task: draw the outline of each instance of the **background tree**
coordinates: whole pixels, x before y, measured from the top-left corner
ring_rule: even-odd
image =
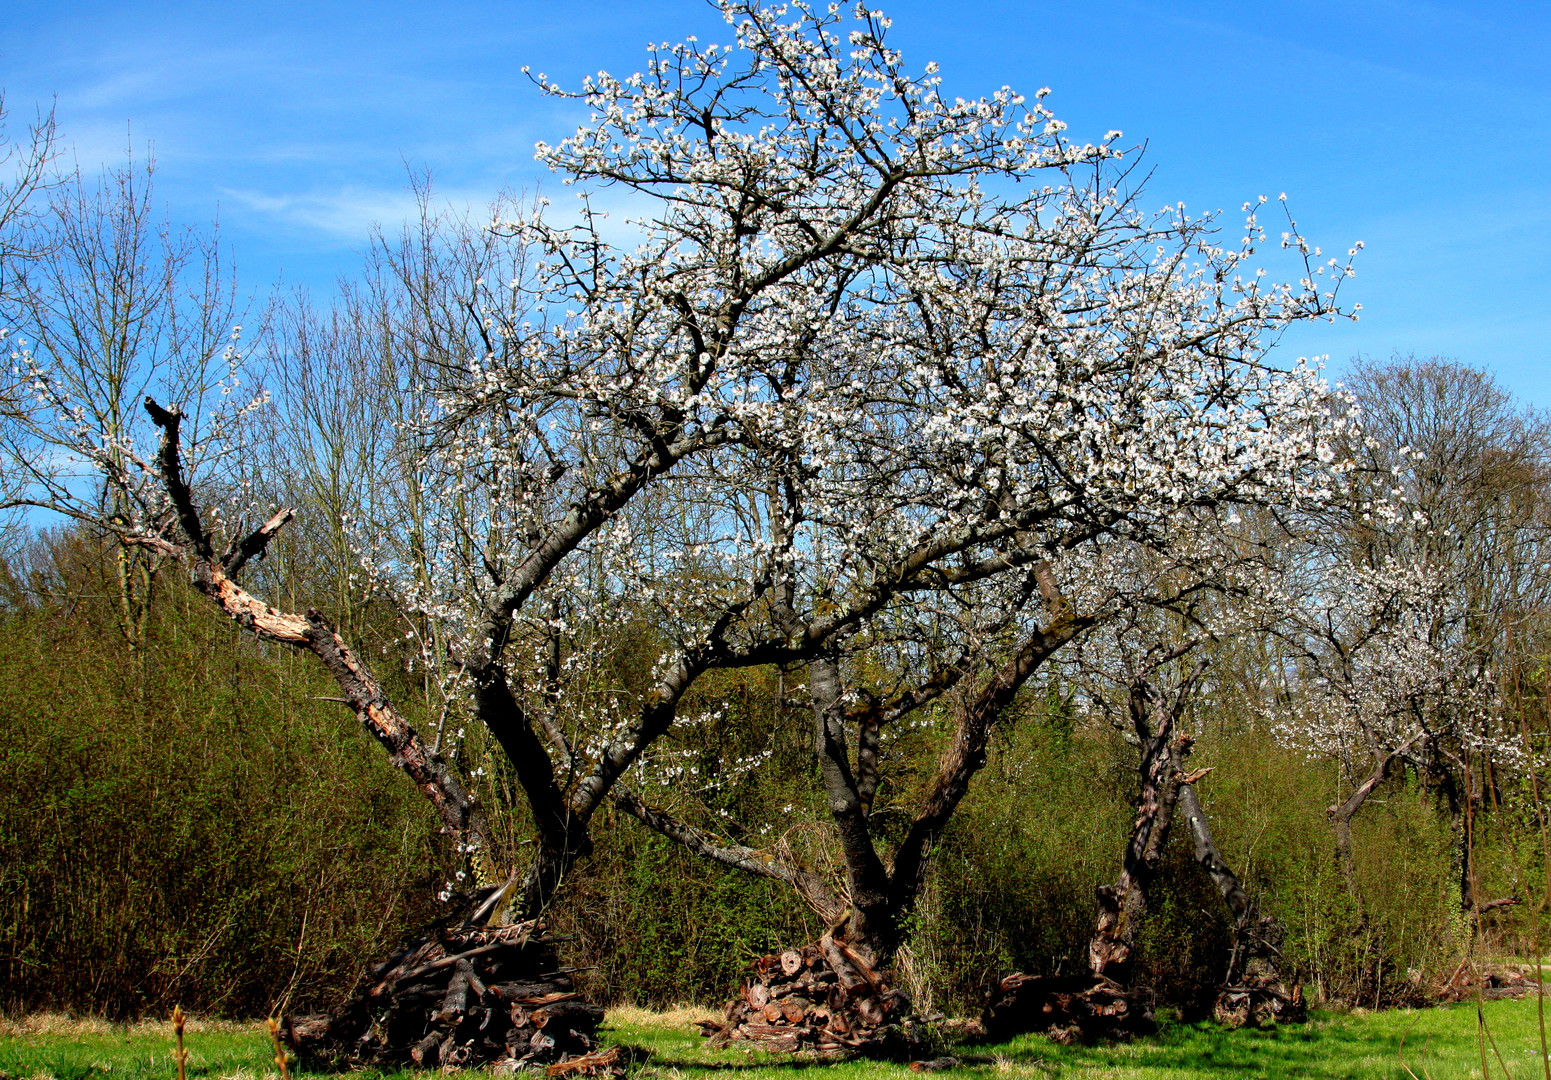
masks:
[[[1545,506],[1547,432],[1543,417],[1518,411],[1483,372],[1436,359],[1359,365],[1349,383],[1354,403],[1363,412],[1365,439],[1355,451],[1354,496],[1348,518],[1313,549],[1297,633],[1298,655],[1309,667],[1297,676],[1302,712],[1288,730],[1340,762],[1351,789],[1330,811],[1344,875],[1351,872],[1350,822],[1384,779],[1407,770],[1424,780],[1457,815],[1461,906],[1473,906],[1466,837],[1486,793],[1501,786],[1498,770],[1524,764],[1518,725],[1505,723],[1498,672],[1520,668],[1533,652],[1547,590]]]
[[[148,392],[188,402],[196,470],[218,470],[235,450],[230,396],[241,391],[238,300],[214,235],[177,229],[157,212],[152,181],[154,164],[130,159],[92,179],[78,169],[58,179],[14,243],[33,253],[27,260],[11,259],[8,295],[0,298],[0,319],[8,328],[14,401],[0,435],[0,456],[11,485],[2,509],[42,511],[126,537],[137,525],[132,489],[144,483],[144,448],[150,423],[139,403]],[[117,548],[120,629],[132,649],[140,644],[160,552],[125,543]]]

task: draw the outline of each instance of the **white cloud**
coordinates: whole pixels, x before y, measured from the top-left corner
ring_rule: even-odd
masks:
[[[412,217],[416,211],[414,195],[406,190],[386,190],[347,186],[337,190],[271,194],[260,191],[221,188],[221,196],[235,201],[240,208],[276,220],[302,231],[321,233],[335,239],[354,240],[367,237],[375,224],[389,228]]]

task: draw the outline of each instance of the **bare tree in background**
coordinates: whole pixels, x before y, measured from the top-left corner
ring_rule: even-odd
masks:
[[[152,426],[140,403],[147,393],[186,402],[192,416],[191,445],[198,445],[196,468],[218,468],[216,460],[236,452],[236,429],[218,417],[233,416],[232,397],[243,394],[237,339],[240,305],[215,234],[176,227],[155,205],[152,161],[130,159],[93,177],[77,169],[49,181],[7,243],[29,254],[12,260],[0,312],[10,350],[10,404],[0,436],[0,461],[9,484],[2,507],[44,517],[56,515],[126,541],[115,546],[120,631],[131,650],[141,648],[153,581],[166,553],[126,540],[137,529],[133,490],[143,480],[148,464],[141,456]]]

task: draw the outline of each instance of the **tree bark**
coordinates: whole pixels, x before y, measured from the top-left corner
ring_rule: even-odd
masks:
[[[1177,708],[1168,708],[1151,685],[1142,677],[1132,682],[1129,700],[1130,717],[1141,747],[1140,773],[1141,786],[1137,802],[1137,812],[1123,859],[1121,873],[1113,884],[1101,885],[1095,890],[1100,912],[1088,947],[1089,968],[1093,975],[1123,984],[1129,981],[1137,936],[1147,909],[1149,889],[1157,876],[1183,779],[1180,764],[1189,751],[1189,739],[1174,737]]]
[[[974,776],[985,766],[990,733],[1022,687],[1055,651],[1074,638],[1088,623],[1075,618],[1062,608],[1047,628],[1034,630],[1016,654],[1000,667],[959,712],[953,738],[939,762],[932,786],[920,803],[910,827],[895,854],[889,883],[891,904],[901,919],[913,909],[926,873],[931,852],[966,793]]]
[[[990,734],[1024,684],[1050,655],[1090,623],[1062,612],[1046,629],[1033,631],[1020,648],[960,708],[953,738],[941,759],[932,785],[922,800],[889,869],[877,854],[869,816],[877,779],[876,740],[882,728],[934,700],[959,683],[969,664],[964,658],[935,672],[919,685],[886,702],[871,700],[849,713],[841,712],[840,668],[832,657],[809,662],[809,683],[815,729],[815,746],[828,806],[841,837],[850,904],[835,898],[819,876],[779,855],[719,840],[618,787],[613,791],[616,804],[654,830],[704,857],[746,872],[785,881],[853,948],[866,953],[870,965],[886,966],[902,942],[903,926],[918,896],[932,850],[976,774],[983,767]],[[851,772],[847,724],[857,728],[857,770]]]
[[[1226,904],[1234,923],[1234,938],[1230,960],[1223,979],[1224,985],[1236,985],[1246,974],[1277,976],[1279,967],[1280,947],[1286,932],[1275,917],[1261,914],[1253,900],[1218,848],[1194,787],[1199,775],[1191,775],[1184,778],[1179,794],[1179,805],[1184,814],[1192,835],[1195,860],[1211,876]]]
[[[187,561],[195,587],[240,625],[259,637],[313,653],[327,670],[363,725],[387,750],[394,765],[406,773],[439,814],[444,832],[453,838],[471,867],[490,862],[489,836],[484,817],[444,759],[432,749],[387,698],[372,673],[323,616],[314,610],[301,615],[272,608],[240,586],[234,578],[249,560],[261,554],[294,513],[284,509],[220,556],[216,555],[183,475],[179,435],[183,413],[162,408],[148,397],[144,406],[164,433],[157,462],[187,542],[181,546],[161,538],[142,538],[142,543]]]
[[[865,952],[873,965],[884,962],[898,945],[899,923],[889,896],[889,875],[876,851],[869,823],[869,807],[862,797],[851,764],[839,662],[829,654],[809,663],[809,685],[815,729],[815,749],[829,812],[839,834],[846,870],[851,905],[844,937],[851,947]]]
[[[1232,949],[1212,1012],[1219,1022],[1235,1026],[1273,1022],[1300,1022],[1308,1018],[1300,987],[1287,988],[1281,973],[1281,947],[1286,937],[1285,927],[1273,916],[1261,912],[1218,848],[1193,785],[1206,773],[1204,769],[1183,777],[1178,800],[1192,834],[1195,858],[1215,882],[1234,922]]]

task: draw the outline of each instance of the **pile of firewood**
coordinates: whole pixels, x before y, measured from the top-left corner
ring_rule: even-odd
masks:
[[[1036,976],[1016,974],[1004,978],[994,989],[981,1021],[986,1035],[996,1042],[1024,1032],[1043,1032],[1059,1043],[1102,1041],[1152,1033],[1157,1030],[1150,996],[1143,991],[1129,990],[1113,980],[1089,974],[1062,976]]]
[[[1237,985],[1222,987],[1214,1003],[1213,1016],[1218,1023],[1231,1027],[1256,1027],[1286,1023],[1302,1023],[1308,1019],[1307,1007],[1303,998],[1301,986],[1296,986],[1289,992],[1279,978],[1272,975],[1251,975],[1244,977]]]
[[[905,995],[889,985],[887,978],[861,955],[828,932],[815,944],[757,958],[737,997],[727,1005],[724,1022],[705,1021],[700,1025],[713,1047],[725,1047],[735,1043],[773,1052],[805,1052],[824,1057],[863,1056],[909,1060],[925,1046],[925,1034]]]
[[[604,1010],[581,999],[567,974],[557,967],[554,937],[545,936],[542,923],[530,922],[496,928],[472,927],[445,928],[413,941],[369,974],[365,988],[333,1013],[286,1018],[282,1034],[304,1064],[318,1066],[360,1066],[473,1067],[493,1064],[503,1070],[535,1065],[550,1065],[553,1074],[591,1075],[621,1072],[614,1058],[597,1052],[597,1029]]]
[[[1523,970],[1512,967],[1479,967],[1467,959],[1461,962],[1439,992],[1438,999],[1445,1002],[1455,1002],[1473,999],[1478,995],[1485,1000],[1515,999],[1540,991],[1540,984],[1534,979],[1527,976]]]

